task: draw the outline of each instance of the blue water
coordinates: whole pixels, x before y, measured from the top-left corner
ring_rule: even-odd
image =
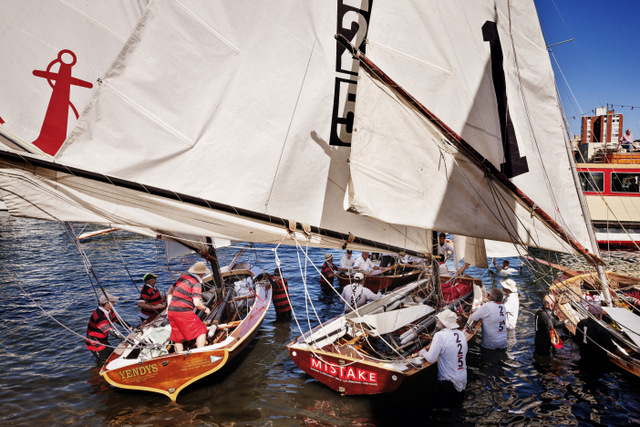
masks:
[[[5,212],[0,212],[0,359],[3,363],[0,379],[0,425],[54,424],[59,425],[237,425],[241,426],[290,425],[295,426],[436,424],[441,425],[623,425],[640,423],[640,380],[609,365],[598,375],[580,371],[578,352],[569,339],[557,356],[544,359],[533,358],[533,314],[539,307],[543,293],[526,270],[516,278],[520,290],[521,312],[518,322],[517,344],[507,353],[481,351],[476,337],[471,343],[468,356],[469,380],[464,402],[457,408],[440,408],[433,404],[436,373],[432,368],[389,395],[343,397],[302,373],[289,358],[285,345],[300,334],[296,322],[277,323],[271,308],[253,345],[223,373],[184,389],[175,403],[160,394],[116,390],[101,379],[92,356],[85,349],[83,339],[87,322],[96,305],[95,282],[90,281],[82,258],[61,223],[13,218]],[[98,238],[81,245],[102,287],[123,298],[116,306],[121,314],[134,324],[138,319],[139,279],[147,272],[159,273],[158,285],[163,292],[193,259],[174,260],[169,271],[163,265],[164,248],[158,240],[117,232],[111,237]],[[279,247],[277,252],[290,287],[294,308],[301,326],[306,329],[306,313],[313,308],[305,302],[303,276],[319,317],[325,321],[343,310],[337,296],[320,290],[317,272],[300,257],[294,248]],[[611,264],[637,276],[638,254],[626,252],[606,254]],[[258,256],[267,271],[276,267],[273,247],[263,247]],[[310,258],[321,266],[323,250],[309,249]],[[468,269],[469,274],[482,274],[481,270]],[[228,258],[230,251],[221,251],[221,258]],[[519,259],[512,259],[512,265],[519,266]]]

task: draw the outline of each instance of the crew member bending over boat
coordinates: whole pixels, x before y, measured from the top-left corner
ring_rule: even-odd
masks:
[[[142,321],[143,322],[151,316],[159,313],[167,307],[159,291],[156,287],[156,280],[158,276],[151,273],[146,273],[143,278],[144,284],[142,288],[138,305],[141,310],[140,316]]]
[[[482,320],[482,336],[481,347],[488,349],[507,349],[507,343],[506,316],[506,310],[503,304],[503,293],[500,289],[493,287],[489,293],[489,301],[478,308],[469,318],[473,322],[471,328],[473,329],[478,321]]]
[[[438,361],[438,383],[436,391],[439,400],[447,401],[452,400],[460,400],[466,387],[467,381],[467,372],[466,357],[468,348],[466,338],[463,332],[458,330],[457,315],[449,309],[445,309],[436,315],[437,328],[440,330],[434,335],[429,349],[423,348],[418,354],[432,364]]]
[[[378,274],[383,272],[389,269],[390,267],[385,268],[381,268],[373,263],[369,257],[369,252],[363,251],[360,257],[357,258],[354,264],[354,269],[359,270],[366,274]]]
[[[342,293],[342,297],[345,302],[344,307],[344,312],[347,313],[372,301],[379,300],[382,296],[380,292],[374,293],[369,289],[363,286],[364,274],[359,272],[354,275],[354,283],[345,286]]]
[[[286,279],[282,277],[282,273],[279,267],[274,270],[272,278],[273,294],[273,301],[276,314],[276,320],[290,320],[292,312],[288,292],[288,283]]]
[[[109,345],[108,337],[109,333],[119,338],[124,338],[114,327],[115,322],[126,328],[132,328],[129,324],[123,320],[118,319],[113,309],[113,305],[119,298],[108,293],[99,297],[99,305],[90,318],[87,329],[86,338],[86,347],[96,358],[98,362],[104,363],[112,353],[113,349]]]
[[[590,317],[581,320],[577,323],[575,338],[580,347],[581,360],[584,366],[593,369],[598,369],[604,367],[609,359],[607,352],[617,355],[625,360],[629,360],[630,356],[620,348],[614,344],[609,331],[598,322],[602,319],[603,309],[596,303],[589,303],[588,310],[595,318],[595,320]]]
[[[206,327],[193,311],[195,307],[202,310],[208,315],[211,311],[202,302],[201,291],[202,293],[202,279],[210,271],[203,262],[197,262],[188,270],[188,274],[182,275],[169,290],[168,295],[169,302],[168,317],[171,328],[171,334],[170,338],[174,343],[176,352],[179,353],[183,351],[183,341],[196,339],[196,348],[204,347],[206,343],[206,335],[207,331]]]

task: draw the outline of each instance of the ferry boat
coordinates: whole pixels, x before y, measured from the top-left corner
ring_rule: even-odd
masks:
[[[603,149],[600,155],[593,157],[591,162],[576,164],[578,173],[587,204],[596,233],[596,238],[600,247],[637,249],[640,245],[640,151],[624,152],[618,152],[617,147]]]

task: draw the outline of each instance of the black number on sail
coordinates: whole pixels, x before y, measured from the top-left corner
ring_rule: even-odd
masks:
[[[496,23],[491,21],[486,21],[482,28],[484,41],[490,42],[492,78],[497,100],[498,112],[500,122],[501,134],[505,162],[500,165],[500,171],[510,178],[523,174],[529,171],[526,157],[520,157],[517,139],[509,111],[507,94],[506,89],[506,80],[503,65],[503,53],[498,32]]]
[[[335,81],[334,96],[334,101],[330,139],[330,145],[339,146],[350,146],[351,142],[353,127],[356,96],[356,77],[358,73],[359,63],[340,43],[336,42],[336,72],[341,73],[343,77],[337,76]],[[344,35],[351,43],[364,53],[366,49],[365,41],[367,34],[372,0],[366,1],[342,0],[338,2],[337,33]]]

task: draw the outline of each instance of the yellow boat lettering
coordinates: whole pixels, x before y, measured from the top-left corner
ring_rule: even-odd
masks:
[[[122,380],[138,376],[145,375],[152,373],[158,372],[158,368],[156,364],[152,364],[154,365],[143,366],[125,370],[119,372]]]

